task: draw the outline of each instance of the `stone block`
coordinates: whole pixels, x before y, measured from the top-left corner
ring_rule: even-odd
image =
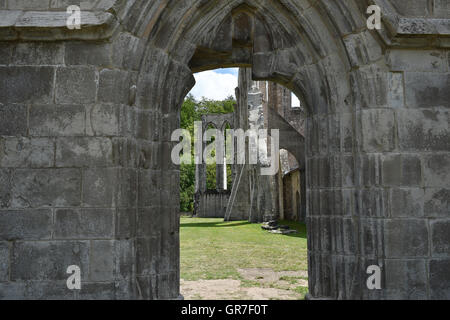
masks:
[[[433,10],[435,18],[442,18],[447,19],[450,15],[450,3],[446,0],[435,0],[434,3],[434,10]]]
[[[382,156],[382,177],[383,185],[388,186],[421,186],[422,182],[422,172],[421,161],[418,157],[414,155],[398,154],[391,154]]]
[[[117,187],[119,186],[120,182],[117,169],[100,168],[96,169],[87,169],[83,171],[83,198],[84,206],[89,207],[98,207],[115,208],[118,200],[118,196]]]
[[[424,206],[424,210],[425,216],[430,217],[435,217],[450,218],[450,189],[440,188],[426,188],[425,191]]]
[[[137,197],[136,189],[137,181],[137,172],[133,169],[99,169],[85,169],[83,176],[83,194],[84,206],[91,207],[107,207],[111,208],[120,207],[133,207],[136,205]]]
[[[96,240],[91,242],[91,251],[90,268],[89,277],[91,281],[109,281],[113,280],[114,264],[114,241],[108,240]]]
[[[94,103],[96,94],[97,82],[95,69],[90,67],[81,66],[79,67],[62,67],[57,69],[56,76],[56,82],[55,95],[56,103],[67,104],[75,104]]]
[[[9,267],[10,263],[9,258],[10,257],[9,246],[8,242],[0,242],[0,283],[8,281],[9,277]],[[1,288],[0,290],[0,298],[1,296]]]
[[[10,241],[17,240],[42,240],[51,239],[52,233],[52,220],[53,218],[51,210],[43,209],[28,209],[24,210],[0,210],[0,240],[6,240]]]
[[[409,110],[398,110],[398,117],[399,146],[402,150],[415,151],[450,151],[450,131],[449,127],[450,117],[450,113],[443,110]]]
[[[395,218],[404,218],[423,217],[424,213],[424,190],[420,188],[413,188],[409,189],[403,188],[392,188],[391,191],[391,216]]]
[[[363,189],[358,192],[357,196],[359,201],[358,208],[360,208],[359,216],[364,217],[387,217],[388,213],[387,203],[389,199],[388,192],[383,189],[379,188],[372,188],[368,189]]]
[[[162,209],[157,207],[151,208],[142,208],[138,209],[137,214],[137,237],[158,237],[161,233],[160,227],[164,220],[164,215],[161,213]]]
[[[0,104],[0,136],[25,136],[27,133],[27,108],[25,105],[13,104]]]
[[[357,33],[351,34],[344,38],[344,43],[347,49],[349,56],[351,65],[355,67],[363,65],[367,65],[377,60],[381,57],[382,53],[379,46],[371,33],[367,31],[363,33]]]
[[[356,109],[364,109],[385,107],[388,103],[388,98],[390,94],[390,90],[389,86],[391,81],[389,73],[375,65],[361,67],[350,73],[350,79],[355,99]],[[384,123],[389,120],[389,116],[384,119]],[[392,112],[392,110],[382,110],[379,111]],[[367,121],[376,120],[368,118]],[[365,116],[370,118],[370,113]],[[375,115],[376,117],[376,110]]]
[[[134,237],[136,233],[137,224],[136,223],[137,209],[117,209],[116,215],[115,230],[115,235],[117,239],[129,239]]]
[[[370,155],[362,154],[356,157],[356,169],[355,171],[359,173],[356,179],[357,183],[356,185],[368,187],[378,186],[381,184],[380,169],[379,171],[380,165],[380,158],[378,155],[368,154]]]
[[[136,238],[136,274],[139,276],[147,276],[158,273],[158,261],[160,257],[160,238]]]
[[[114,42],[112,50],[112,58],[114,66],[115,66],[121,69],[135,70],[139,70],[140,65],[142,56],[144,54],[145,46],[142,40],[128,33],[121,33],[116,41]]]
[[[392,72],[388,74],[388,89],[389,87],[388,96],[388,105],[393,108],[402,108],[405,106],[404,91],[404,78],[402,73],[396,73]]]
[[[48,43],[38,43],[28,42],[26,43],[19,43],[14,46],[13,50],[12,59],[12,63],[15,65],[62,65],[64,62],[64,47],[62,44]]]
[[[41,207],[64,206],[79,206],[81,199],[80,193],[81,187],[81,175],[79,170],[75,169],[17,169],[12,178],[12,207]]]
[[[41,241],[39,242],[15,242],[12,249],[11,274],[11,281],[26,280],[67,280],[68,276],[66,272],[68,267],[72,265],[80,266],[82,282],[87,280],[89,264],[89,242],[85,241]]]
[[[132,138],[124,138],[126,139],[118,138],[112,138],[113,146],[113,155],[114,165],[124,167],[137,168],[139,165],[139,160],[140,156],[145,157],[145,154],[139,153],[137,147],[137,141]]]
[[[0,57],[1,57],[0,61],[0,65],[5,66],[9,65],[11,63],[12,53],[12,46],[7,42],[0,42]],[[4,0],[0,0],[0,2],[1,4],[1,1],[6,1]],[[0,9],[1,9],[1,5],[0,5]]]
[[[385,290],[387,299],[419,300],[427,300],[427,268],[425,260],[393,260],[387,259],[385,262]]]
[[[386,220],[384,223],[385,253],[387,258],[412,257],[425,257],[429,255],[428,233],[429,233],[426,220],[422,219],[413,220],[403,219],[396,219],[392,220]]]
[[[436,300],[450,300],[450,272],[449,274],[450,266],[450,259],[434,259],[429,262],[430,281],[429,279],[430,291],[430,298]]]
[[[155,205],[155,200],[160,197],[161,185],[161,171],[155,170],[140,170],[139,174],[138,205],[140,207],[147,207]]]
[[[5,167],[26,167],[39,168],[52,167],[54,163],[54,141],[46,138],[22,138],[10,137],[5,139],[0,138],[0,166]]]
[[[115,284],[112,282],[90,282],[82,284],[81,290],[77,294],[77,300],[115,300]]]
[[[400,15],[407,16],[419,17],[426,16],[430,13],[429,8],[429,1],[427,0],[416,0],[407,2],[400,0],[392,0],[390,1]]]
[[[67,42],[65,45],[65,61],[66,65],[93,65],[103,67],[111,66],[112,62],[111,51],[110,44],[96,43],[79,42],[73,41],[75,42]]]
[[[112,239],[114,235],[114,227],[115,211],[110,209],[56,209],[55,214],[54,239]]]
[[[121,71],[104,69],[99,74],[98,102],[106,102],[122,104],[128,104],[130,92],[131,82],[131,77],[129,73]]]
[[[432,253],[433,257],[441,256],[448,257],[450,250],[450,220],[434,220],[431,222],[432,244]]]
[[[124,120],[125,112],[124,108],[120,105],[112,104],[94,104],[88,111],[88,121],[86,134],[90,135],[99,136],[118,136],[121,131],[121,122]]]
[[[108,138],[84,137],[80,137],[76,138],[60,138],[56,140],[56,167],[107,167],[113,165],[112,152],[112,141]]]
[[[134,240],[117,240],[114,242],[115,248],[115,279],[126,279],[132,277],[134,267],[135,247]]]
[[[425,157],[424,162],[424,173],[423,171],[424,178],[424,182],[426,187],[448,187],[450,179],[450,157],[446,154],[434,154]]]
[[[393,50],[389,51],[387,57],[389,65],[392,71],[404,71],[427,72],[441,72],[446,71],[446,64],[444,52],[439,51],[435,50],[413,50],[401,49],[399,50]]]
[[[85,124],[86,120],[85,107],[81,105],[34,105],[30,107],[29,116],[29,134],[32,136],[81,136],[85,134]]]
[[[48,9],[49,7],[49,2],[48,0],[44,1],[40,0],[16,0],[14,1],[8,1],[8,9],[13,10],[41,10]]]
[[[395,125],[394,114],[392,110],[384,109],[380,109],[376,110],[365,110],[361,112],[361,119],[362,141],[361,149],[367,152],[383,152],[392,151],[395,147]]]
[[[375,257],[380,255],[383,249],[382,246],[382,238],[383,220],[379,219],[361,219],[360,224],[360,244],[363,255],[367,257]]]
[[[450,73],[422,73],[406,72],[405,77],[406,105],[410,108],[426,108],[439,107],[450,108],[450,90],[447,89],[450,87]]]
[[[7,208],[10,206],[11,202],[11,171],[8,169],[1,169],[0,167],[0,208]]]
[[[22,67],[0,67],[0,101],[7,103],[23,103],[28,102],[45,103],[49,103],[53,97],[54,67],[36,67],[24,66]]]

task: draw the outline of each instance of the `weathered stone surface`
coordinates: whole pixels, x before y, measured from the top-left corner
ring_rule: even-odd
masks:
[[[108,207],[112,208],[119,207],[135,207],[137,196],[135,191],[137,180],[137,175],[135,170],[129,169],[99,168],[97,169],[86,169],[83,173],[83,198],[84,206],[89,207]]]
[[[399,122],[399,145],[401,149],[414,151],[415,150],[448,151],[450,151],[450,130],[449,126],[450,120],[450,116],[449,112],[442,110],[398,110]]]
[[[445,187],[449,185],[450,177],[450,157],[446,154],[438,154],[434,155],[426,156],[424,160],[424,182],[426,187]]]
[[[420,300],[427,299],[427,269],[425,260],[393,260],[387,259],[385,268],[386,280],[385,282],[388,299],[397,299]]]
[[[119,103],[123,104],[127,104],[129,100],[130,89],[131,85],[131,77],[129,73],[120,71],[114,71],[106,69],[99,72],[99,78],[98,101],[103,102]]]
[[[114,235],[114,222],[115,214],[114,210],[108,209],[57,209],[55,212],[54,239],[111,239]]]
[[[4,241],[0,242],[0,283],[5,282],[9,280],[9,264],[10,266],[9,259],[10,256],[9,251],[9,243],[7,242],[2,242]],[[1,288],[0,291],[1,293]]]
[[[442,188],[427,188],[425,192],[425,197],[424,202],[425,200],[424,210],[426,216],[435,217],[450,217],[450,190]]]
[[[361,126],[363,138],[362,145],[362,149],[367,152],[374,152],[391,151],[395,148],[394,141],[394,113],[390,110],[364,110],[361,115]]]
[[[106,240],[97,240],[91,242],[91,252],[90,269],[89,276],[91,281],[104,281],[113,280],[114,262],[114,242]]]
[[[395,218],[419,217],[423,217],[424,213],[424,190],[419,188],[407,189],[402,189],[392,189],[391,194],[391,216]]]
[[[0,221],[0,239],[17,239],[11,242],[0,241],[0,298],[51,299],[177,298],[179,294],[179,244],[178,203],[179,169],[172,164],[170,133],[179,126],[179,107],[194,83],[193,73],[228,66],[254,67],[242,72],[254,78],[282,83],[300,97],[306,113],[306,185],[310,292],[313,298],[352,299],[396,299],[449,298],[449,150],[448,138],[449,76],[449,6],[447,0],[377,1],[383,8],[383,29],[375,31],[366,30],[366,2],[354,0],[233,1],[226,5],[217,0],[159,1],[83,1],[82,30],[67,30],[65,8],[74,1],[0,0]],[[365,287],[367,265],[383,264],[383,290],[369,291]],[[82,266],[82,292],[67,291],[65,269],[74,263]],[[235,211],[244,212],[250,199],[241,191]],[[247,92],[237,91],[237,100],[245,104]],[[271,204],[271,196],[263,196],[256,203]],[[290,125],[294,113],[283,114]],[[268,182],[258,190],[270,190]],[[246,107],[236,112],[241,119]],[[249,185],[247,172],[242,184]]]
[[[391,154],[392,155],[382,156],[382,180],[384,185],[391,186],[421,186],[422,182],[421,170],[421,160],[417,156],[413,155],[409,155]]]
[[[11,171],[7,169],[0,169],[0,209],[9,207],[11,203]]]
[[[78,42],[69,42],[65,44],[65,61],[66,65],[86,65],[105,66],[109,66],[112,64],[111,51],[109,44],[94,43]]]
[[[24,210],[0,210],[0,240],[40,240],[51,239],[52,233],[52,222],[53,218],[51,210],[43,209],[28,209]]]
[[[429,255],[428,240],[428,234],[429,232],[425,220],[418,220],[397,219],[393,220],[387,220],[384,224],[385,249],[386,257],[390,258],[409,257],[425,257]]]
[[[37,169],[35,170],[29,169],[16,170],[12,178],[12,194],[11,207],[41,207],[64,206],[76,206],[80,204],[81,200],[81,175],[79,170],[75,169]]]
[[[431,50],[423,51],[419,50],[415,51],[409,50],[393,50],[388,53],[388,64],[391,68],[392,71],[418,71],[416,72],[439,71],[443,72],[447,71],[446,63],[445,59],[445,55],[443,51],[435,51]]]
[[[111,104],[97,104],[92,106],[88,112],[89,117],[88,118],[87,131],[85,132],[89,135],[100,136],[117,136],[121,133],[123,133],[121,130],[121,124],[125,121],[124,117],[125,117],[123,108],[121,105]]]
[[[91,103],[95,102],[95,99],[97,84],[95,69],[89,67],[82,66],[78,67],[66,67],[58,68],[56,73],[57,81],[56,80],[55,97],[56,103],[67,104],[76,104]]]
[[[27,102],[46,103],[51,101],[53,92],[54,74],[54,68],[50,67],[32,67],[24,66],[22,67],[0,67],[0,100],[4,103],[23,103]]]
[[[85,241],[45,241],[43,242],[16,242],[13,247],[12,251],[11,272],[11,278],[13,281],[24,280],[67,280],[67,275],[66,271],[69,266],[76,265],[80,267],[81,271],[81,277],[82,281],[88,279],[89,258],[89,243]]]
[[[436,300],[446,300],[450,299],[450,275],[448,271],[450,268],[450,259],[434,259],[429,262],[430,278],[430,298]]]
[[[10,137],[4,139],[0,138],[0,167],[24,167],[39,168],[52,167],[54,164],[54,144],[53,140],[42,138],[20,138]]]
[[[85,134],[85,128],[86,116],[85,107],[81,105],[34,105],[30,107],[29,114],[29,134],[32,136],[81,136]]]
[[[408,89],[406,93],[406,105],[411,108],[422,108],[441,107],[448,108],[450,105],[450,94],[448,88],[450,85],[450,74],[440,73],[421,73],[407,72],[405,75],[405,85]]]
[[[27,133],[27,108],[25,105],[13,104],[0,104],[0,135],[5,136],[25,136]]]
[[[31,42],[27,43],[20,43],[15,46],[12,53],[12,63],[16,65],[62,65],[64,62],[64,48],[62,44],[56,44],[36,43]]]
[[[112,143],[111,139],[105,138],[83,138],[59,138],[56,142],[56,167],[106,167],[111,166],[113,162],[112,155]]]
[[[443,255],[444,257],[450,250],[450,220],[436,220],[431,222],[432,244],[432,255],[435,256]]]

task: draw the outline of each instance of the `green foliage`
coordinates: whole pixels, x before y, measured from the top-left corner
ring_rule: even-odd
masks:
[[[223,101],[215,101],[204,98],[198,102],[190,93],[186,98],[181,109],[181,113],[180,122],[181,128],[189,131],[192,137],[194,137],[194,121],[201,121],[201,117],[205,114],[216,113],[221,114],[234,112],[234,104],[236,103],[232,95]],[[189,165],[184,164],[180,166],[180,208],[182,212],[192,212],[193,208],[193,199],[195,191],[195,166],[193,163]],[[207,189],[215,189],[216,185],[216,168],[215,164],[207,165]],[[228,183],[230,189],[231,187],[231,166],[228,166]],[[194,150],[193,145],[192,147],[192,153]]]

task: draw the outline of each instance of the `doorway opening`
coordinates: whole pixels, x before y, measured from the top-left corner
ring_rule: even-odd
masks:
[[[303,299],[308,291],[307,236],[305,223],[292,215],[280,215],[279,189],[292,187],[277,181],[284,176],[282,169],[273,176],[264,177],[259,174],[260,167],[267,164],[247,165],[231,164],[230,155],[225,152],[225,164],[209,163],[182,165],[180,169],[180,197],[182,213],[180,224],[180,266],[181,292],[185,299],[210,299],[214,300],[229,299],[265,300],[274,299]],[[249,69],[222,69],[215,73],[221,81],[228,79],[219,75],[231,75],[235,77],[235,90],[222,95],[222,100],[214,93],[208,93],[214,85],[214,79],[201,73],[196,76],[197,84],[186,97],[181,110],[181,126],[194,134],[194,122],[200,123],[202,130],[215,129],[226,141],[227,130],[248,129],[275,129],[277,123],[269,119],[270,112],[276,112],[279,117],[288,116],[292,118],[283,122],[282,135],[295,130],[292,115],[291,92],[276,83],[248,81]],[[261,228],[261,222],[275,219],[283,226],[296,232],[288,235],[271,233]],[[210,142],[217,141],[213,136],[208,142],[202,141],[203,149]],[[299,192],[295,203],[300,202],[300,187],[290,193]],[[231,219],[226,219],[227,209],[231,207]],[[208,85],[203,84],[206,78]],[[217,149],[212,152],[216,156]]]

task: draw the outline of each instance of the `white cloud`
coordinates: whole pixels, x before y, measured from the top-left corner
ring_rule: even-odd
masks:
[[[235,89],[238,84],[238,79],[236,75],[225,73],[220,73],[213,71],[205,71],[194,75],[196,80],[196,84],[192,90],[191,89],[191,94],[198,100],[204,97],[215,100],[222,100],[226,99],[229,95],[235,96]]]
[[[293,93],[292,94],[292,107],[300,107],[301,105],[300,101],[297,96]]]

